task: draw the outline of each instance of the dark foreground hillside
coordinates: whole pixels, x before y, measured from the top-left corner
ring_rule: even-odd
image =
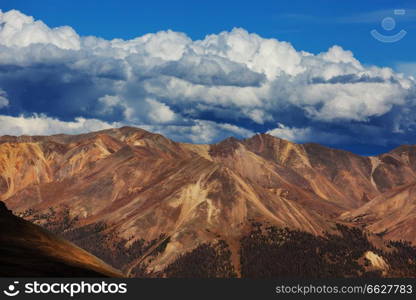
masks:
[[[0,200],[0,277],[121,277],[122,274],[87,252],[39,227],[13,215]]]

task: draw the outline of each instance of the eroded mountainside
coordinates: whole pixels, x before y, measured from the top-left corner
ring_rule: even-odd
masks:
[[[382,236],[391,240],[405,239],[416,243],[414,192],[416,181],[416,146],[405,146],[378,157],[363,157],[344,151],[332,149],[315,144],[296,144],[264,134],[244,140],[230,138],[214,145],[194,145],[174,142],[160,135],[135,128],[124,127],[76,136],[62,135],[43,137],[0,137],[0,199],[23,217],[59,234],[132,276],[146,276],[150,274],[171,274],[180,260],[193,251],[204,253],[219,253],[218,259],[229,259],[230,265],[222,270],[224,274],[240,276],[246,272],[242,263],[242,240],[253,231],[253,224],[261,224],[307,234],[323,239],[340,235],[340,226],[361,228],[372,242],[387,251],[388,242],[379,241]],[[375,252],[367,256],[374,258]]]

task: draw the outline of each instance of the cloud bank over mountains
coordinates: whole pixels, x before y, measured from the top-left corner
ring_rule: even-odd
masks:
[[[130,40],[107,40],[92,36],[81,37],[69,26],[50,28],[42,22],[16,11],[0,12],[0,134],[48,134],[61,132],[76,133],[124,125],[134,125],[164,134],[176,140],[205,143],[217,141],[230,135],[246,137],[260,131],[298,142],[319,142],[334,145],[352,144],[391,145],[416,142],[416,83],[414,78],[396,72],[389,68],[365,65],[357,60],[352,52],[335,45],[323,53],[315,54],[297,50],[289,43],[273,39],[266,39],[240,28],[207,36],[202,40],[193,40],[181,32],[165,31],[149,34]]]

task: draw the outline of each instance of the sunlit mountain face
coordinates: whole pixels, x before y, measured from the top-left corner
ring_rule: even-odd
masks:
[[[413,243],[415,239],[414,185],[416,181],[416,148],[412,146],[401,147],[383,155],[367,157],[314,144],[297,144],[265,134],[241,140],[230,138],[216,144],[200,144],[178,143],[157,134],[133,127],[124,127],[80,135],[28,136],[17,137],[7,136],[0,138],[0,199],[19,216],[78,245],[129,276],[146,277],[264,277],[293,276],[297,277],[368,276],[414,276],[412,263],[401,264],[404,254],[416,253],[410,244],[390,242],[401,240]],[[251,262],[256,257],[269,257],[268,263],[259,261],[255,268]],[[299,265],[307,264],[309,269],[298,268],[294,261],[295,257]],[[309,260],[304,253],[308,248],[314,256]],[[289,243],[281,248],[284,241]]]

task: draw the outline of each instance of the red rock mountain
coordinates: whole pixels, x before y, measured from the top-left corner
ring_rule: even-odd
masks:
[[[366,232],[385,236],[392,240],[403,239],[416,243],[416,146],[404,146],[379,156],[365,157],[315,144],[296,144],[265,134],[257,135],[244,140],[230,138],[213,145],[201,145],[178,143],[159,135],[135,128],[124,127],[80,135],[0,137],[0,199],[21,216],[67,238],[130,275],[140,276],[144,272],[160,272],[177,259],[179,255],[186,253],[207,242],[224,241],[230,246],[231,260],[236,272],[240,273],[239,246],[241,237],[249,232],[255,222],[309,232],[316,236],[336,232],[335,223],[364,228]]]

